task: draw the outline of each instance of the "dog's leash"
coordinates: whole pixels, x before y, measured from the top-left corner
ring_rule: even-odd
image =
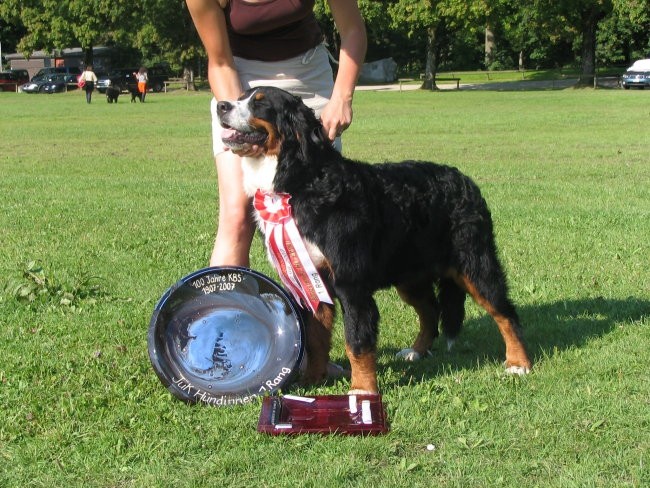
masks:
[[[289,203],[290,195],[285,193],[270,193],[258,189],[254,198],[254,207],[263,223],[267,252],[283,283],[298,302],[309,307],[314,314],[320,302],[334,304],[308,252],[292,216],[291,207]]]

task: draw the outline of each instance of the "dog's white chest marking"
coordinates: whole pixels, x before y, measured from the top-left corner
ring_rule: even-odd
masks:
[[[275,176],[278,161],[276,156],[262,156],[257,158],[249,157],[242,157],[242,164],[244,191],[249,197],[253,197],[258,189],[267,192],[273,192],[273,180]]]

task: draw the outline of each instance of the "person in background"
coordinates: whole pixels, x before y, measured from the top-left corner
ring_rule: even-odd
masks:
[[[89,105],[91,103],[92,93],[94,90],[95,84],[97,81],[97,77],[93,71],[92,65],[88,65],[79,77],[79,81],[83,81],[83,88],[85,92],[86,96],[86,100]]]
[[[340,148],[340,135],[351,124],[353,94],[366,51],[367,41],[365,26],[356,0],[327,0],[340,36],[340,46],[337,75],[334,79],[322,33],[313,12],[314,0],[186,0],[188,8],[208,56],[208,78],[214,98],[211,105],[213,132],[213,148],[217,168],[219,199],[219,213],[217,233],[210,261],[211,266],[235,265],[248,267],[250,247],[254,233],[254,223],[251,216],[250,202],[244,192],[240,157],[260,155],[262,150],[254,145],[234,153],[226,150],[221,140],[221,128],[216,113],[217,100],[236,100],[244,90],[256,86],[273,85],[299,96],[321,118],[325,135]]]
[[[136,73],[134,75],[137,81],[137,85],[138,91],[140,95],[140,101],[144,103],[147,90],[148,76],[147,69],[144,67],[140,67],[139,71]]]

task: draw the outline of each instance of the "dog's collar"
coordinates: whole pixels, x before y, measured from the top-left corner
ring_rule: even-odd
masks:
[[[314,143],[319,144],[324,143],[323,134],[322,130],[323,131],[322,127],[316,127],[311,133],[311,138]]]

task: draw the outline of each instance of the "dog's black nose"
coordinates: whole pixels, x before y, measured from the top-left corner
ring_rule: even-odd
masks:
[[[226,113],[231,110],[233,106],[230,102],[226,101],[219,101],[217,104],[217,111],[218,115],[222,115]]]

